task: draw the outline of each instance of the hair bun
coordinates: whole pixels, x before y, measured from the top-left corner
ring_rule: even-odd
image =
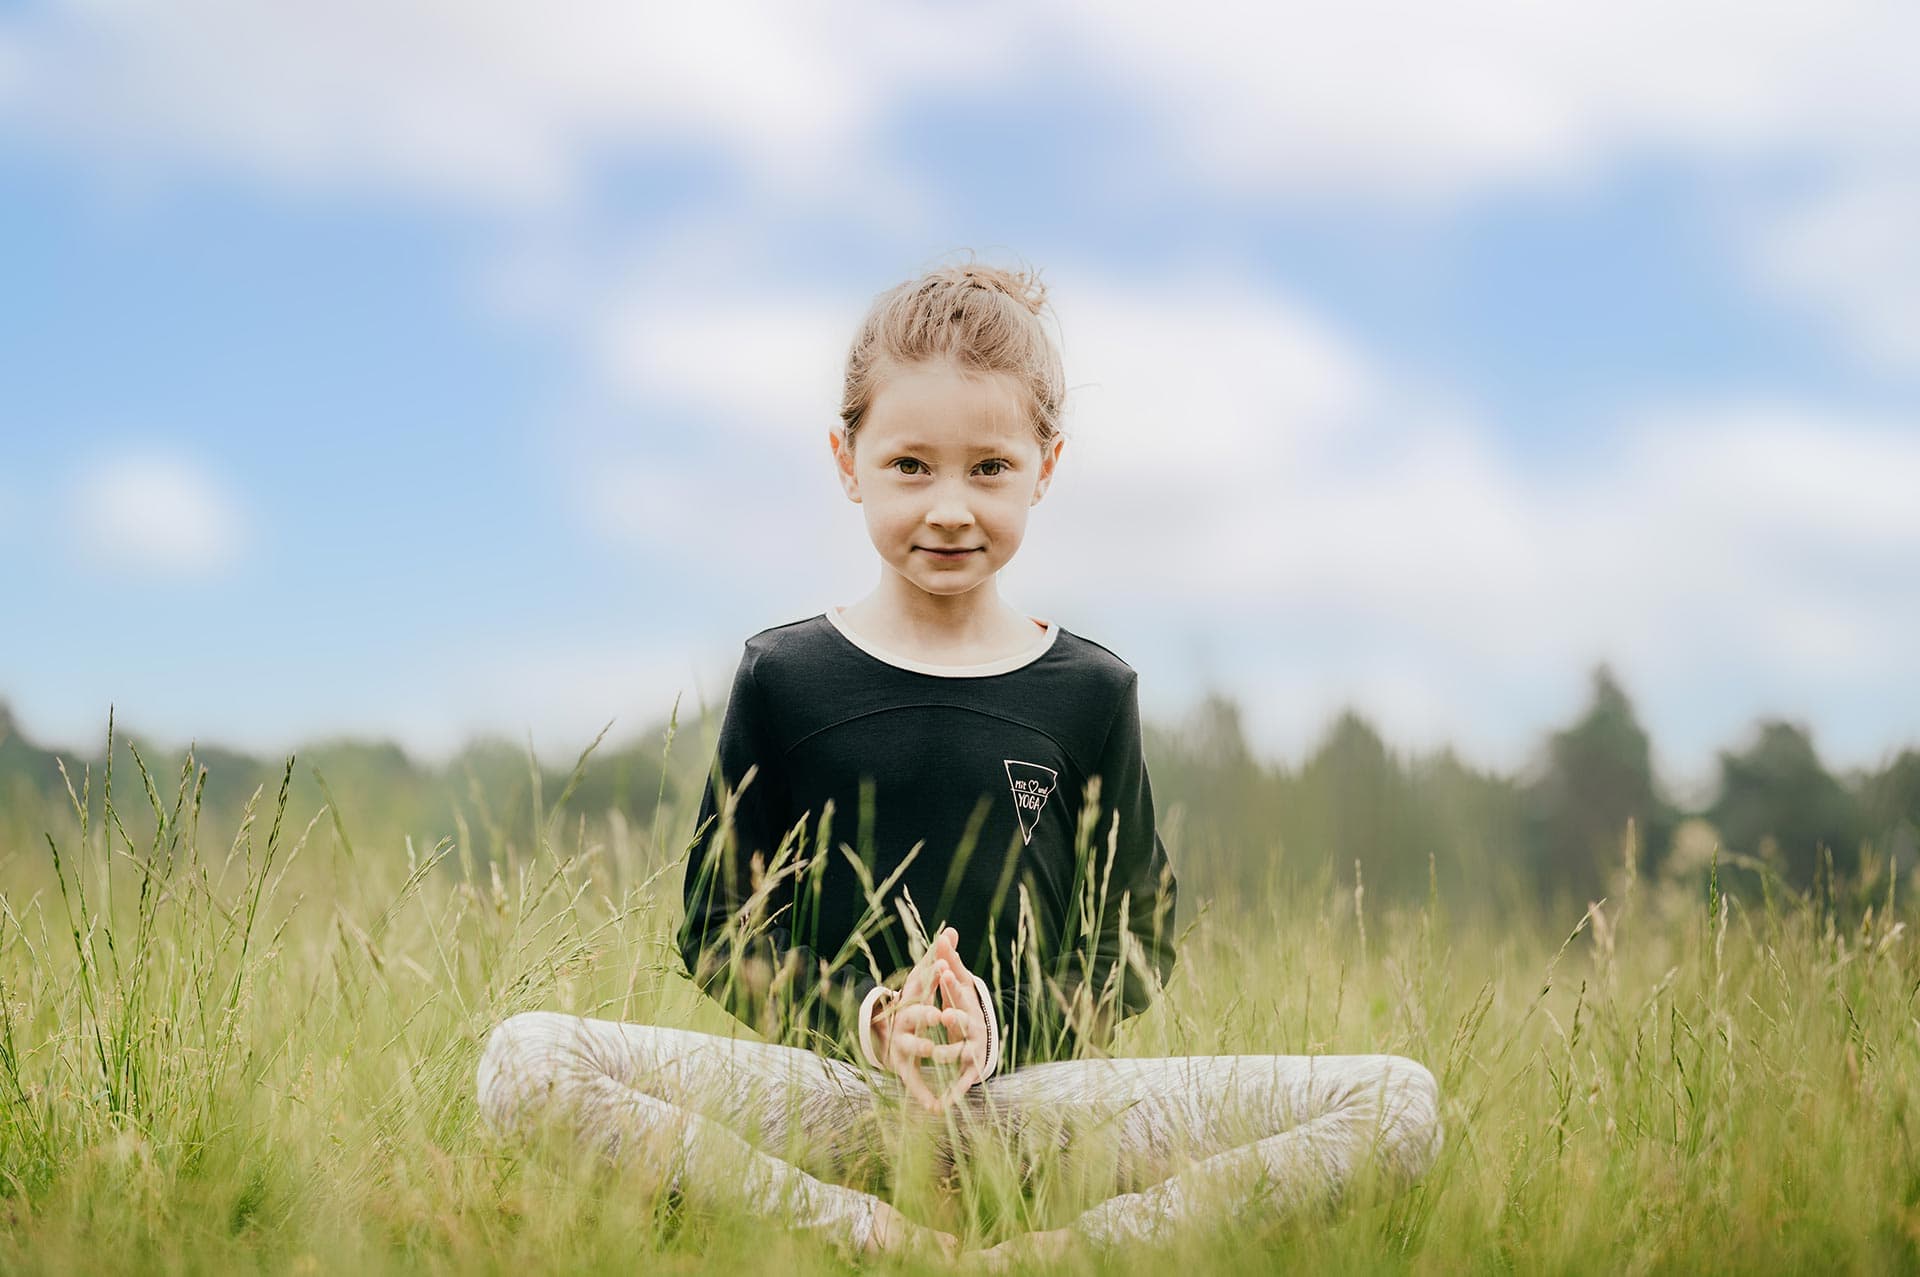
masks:
[[[1046,302],[1046,290],[1037,272],[1013,271],[989,265],[969,264],[948,267],[938,273],[952,281],[1002,293],[1018,301],[1031,313],[1039,316]]]

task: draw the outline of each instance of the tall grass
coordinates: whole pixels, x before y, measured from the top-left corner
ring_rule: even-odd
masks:
[[[71,784],[72,811],[37,844],[0,846],[0,1271],[31,1272],[102,1266],[166,1270],[836,1271],[845,1261],[825,1245],[740,1216],[724,1203],[677,1199],[639,1168],[594,1176],[488,1139],[474,1111],[473,1070],[487,1030],[516,1010],[549,1008],[733,1033],[741,1027],[684,979],[674,943],[690,813],[665,804],[649,828],[570,806],[572,781],[549,803],[532,764],[532,816],[511,825],[477,793],[433,846],[357,824],[351,794],[314,811],[288,810],[297,759],[226,828],[202,822],[203,768],[155,778],[135,751],[133,774],[84,773]],[[1920,967],[1894,867],[1869,861],[1799,897],[1745,867],[1714,863],[1700,879],[1636,879],[1629,841],[1614,894],[1579,917],[1455,916],[1435,892],[1419,909],[1371,905],[1363,866],[1275,880],[1266,895],[1199,905],[1180,933],[1180,965],[1152,1009],[1120,1026],[1118,1054],[1393,1052],[1425,1061],[1441,1081],[1448,1143],[1423,1184],[1395,1200],[1366,1200],[1332,1218],[1259,1221],[1186,1239],[1182,1254],[1120,1256],[1118,1267],[1361,1271],[1879,1271],[1920,1265],[1920,1166],[1912,1127],[1920,1054]],[[904,1174],[894,1188],[904,1206],[994,1242],[1014,1228],[1065,1222],[1075,1185],[1043,1175],[1036,1198],[989,1156],[943,1192]]]

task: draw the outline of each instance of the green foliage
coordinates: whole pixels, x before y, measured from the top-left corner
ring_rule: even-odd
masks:
[[[1448,750],[1427,758],[1403,759],[1354,713],[1342,714],[1299,770],[1254,760],[1242,733],[1238,711],[1231,703],[1215,696],[1180,730],[1148,729],[1145,747],[1183,897],[1239,906],[1339,878],[1351,879],[1356,863],[1375,898],[1404,903],[1425,899],[1432,889],[1453,902],[1488,901],[1490,889],[1505,898],[1525,874],[1520,795],[1514,783],[1467,767]]]
[[[841,1271],[845,1261],[825,1244],[665,1190],[649,1166],[597,1174],[489,1139],[474,1109],[474,1064],[492,1023],[537,1006],[725,1032],[735,1024],[680,977],[672,946],[685,805],[669,797],[658,822],[578,807],[590,756],[554,783],[523,759],[515,800],[452,812],[488,853],[372,818],[347,780],[328,784],[341,807],[299,806],[301,766],[283,764],[224,821],[203,806],[214,783],[194,759],[164,773],[133,748],[111,778],[82,767],[68,805],[35,840],[0,845],[0,1271],[32,1273],[106,1264],[144,1270]],[[1442,1083],[1446,1149],[1421,1186],[1393,1200],[1360,1193],[1332,1218],[1246,1220],[1200,1231],[1167,1252],[1113,1256],[1103,1270],[1408,1272],[1911,1270],[1920,1259],[1920,1161],[1914,1136],[1920,1050],[1910,1016],[1920,965],[1896,869],[1884,856],[1814,895],[1783,889],[1751,902],[1722,890],[1725,865],[1663,866],[1584,915],[1548,924],[1537,911],[1462,922],[1437,894],[1407,905],[1329,879],[1197,916],[1182,929],[1180,967],[1154,1008],[1121,1026],[1119,1054],[1398,1052],[1428,1063]],[[1099,1186],[1044,1163],[1030,1192],[990,1156],[951,1183],[903,1168],[889,1189],[904,1210],[983,1242],[1068,1219]],[[1436,802],[1420,776],[1351,727],[1327,756],[1372,760],[1343,803]],[[503,758],[471,760],[488,783],[514,788]]]
[[[1622,838],[1629,828],[1656,857],[1664,853],[1677,821],[1675,812],[1658,792],[1648,739],[1628,699],[1609,670],[1602,666],[1593,674],[1591,702],[1579,722],[1549,737],[1542,767],[1526,789],[1530,845],[1537,878],[1549,894],[1571,904],[1604,896],[1623,858]]]
[[[1868,839],[1905,862],[1920,860],[1920,751],[1903,751],[1881,774],[1868,778],[1863,787],[1861,807]]]
[[[1741,751],[1722,752],[1720,795],[1708,814],[1729,848],[1777,864],[1789,880],[1803,887],[1814,882],[1824,851],[1851,859],[1862,838],[1863,826],[1856,800],[1820,763],[1807,730],[1794,724],[1772,720],[1761,723],[1751,745]]]

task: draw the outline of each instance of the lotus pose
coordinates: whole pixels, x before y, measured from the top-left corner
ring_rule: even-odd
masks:
[[[765,1040],[540,1012],[518,1014],[495,1028],[478,1068],[481,1112],[503,1134],[547,1123],[616,1157],[658,1158],[682,1194],[724,1196],[862,1251],[917,1246],[955,1252],[956,1238],[909,1219],[869,1190],[904,1132],[927,1126],[947,1157],[993,1138],[1016,1150],[1109,1151],[1117,1193],[1055,1231],[1018,1236],[985,1254],[990,1259],[1159,1238],[1217,1214],[1331,1203],[1365,1167],[1402,1186],[1426,1171],[1441,1145],[1435,1079],[1420,1063],[1393,1055],[1109,1058],[1114,1024],[1146,1008],[1173,971],[1174,885],[1143,760],[1136,671],[1102,645],[1003,602],[997,583],[1061,463],[1064,377],[1037,277],[980,265],[950,265],[901,284],[876,298],[850,346],[840,418],[826,439],[845,496],[861,506],[882,571],[866,598],[754,634],[737,668],[687,868],[679,946],[690,976]]]

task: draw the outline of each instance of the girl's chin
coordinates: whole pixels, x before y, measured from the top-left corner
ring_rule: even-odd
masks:
[[[939,596],[955,596],[971,592],[984,582],[984,578],[962,581],[949,577],[934,580],[916,579],[914,583],[926,593]]]
[[[924,592],[932,595],[951,596],[970,592],[991,579],[992,574],[980,571],[976,568],[969,570],[928,570],[923,564],[918,570],[903,573],[906,579]]]

